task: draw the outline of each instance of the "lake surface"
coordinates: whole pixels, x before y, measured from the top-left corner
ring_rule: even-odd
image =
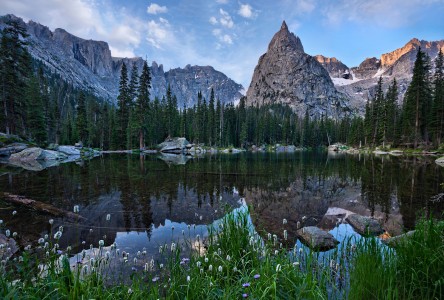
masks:
[[[77,252],[92,245],[97,248],[99,240],[103,239],[106,247],[116,242],[119,248],[131,253],[144,249],[153,256],[158,250],[159,246],[185,236],[205,236],[208,225],[218,221],[225,213],[234,209],[244,209],[247,204],[251,207],[251,220],[258,232],[264,237],[270,232],[283,239],[283,219],[288,219],[288,246],[294,245],[297,221],[304,226],[315,225],[330,231],[340,238],[354,233],[348,225],[342,224],[343,218],[351,212],[375,217],[382,220],[387,231],[394,236],[414,227],[416,220],[425,214],[442,218],[444,210],[444,200],[434,201],[431,197],[443,191],[444,169],[434,163],[433,158],[362,155],[330,156],[326,153],[308,152],[288,153],[247,153],[205,156],[198,158],[184,158],[111,154],[80,163],[69,163],[36,172],[1,165],[0,188],[0,218],[12,232],[17,232],[20,245],[33,244],[46,233],[57,230],[58,226],[64,225],[64,232],[59,244],[62,250],[69,245]],[[80,215],[85,219],[77,222],[55,217],[3,202],[3,191],[48,203],[67,211],[72,211],[75,204],[80,206]],[[54,219],[53,227],[49,225],[48,219]]]

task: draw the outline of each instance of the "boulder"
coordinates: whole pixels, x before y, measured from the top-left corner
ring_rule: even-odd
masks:
[[[412,230],[404,234],[386,239],[381,242],[391,247],[394,247],[400,243],[407,241],[414,233],[416,231]]]
[[[383,233],[383,229],[378,221],[370,217],[363,216],[356,214],[352,214],[347,217],[346,220],[359,234],[364,235],[372,235],[374,236]]]
[[[9,156],[12,154],[22,151],[28,147],[26,144],[22,143],[14,143],[12,144],[5,146],[7,147],[0,148],[0,156]]]
[[[444,157],[441,157],[435,160],[436,165],[437,164],[441,166],[444,166]]]
[[[73,146],[61,145],[63,146],[59,146],[57,150],[60,152],[69,156],[72,155],[80,155],[80,150],[74,146]]]
[[[160,152],[167,153],[184,153],[186,150],[186,146],[190,143],[183,137],[179,137],[181,138],[175,137],[177,138],[169,138],[167,139],[158,146],[160,148]]]
[[[9,159],[9,160],[14,161],[24,161],[39,160],[37,159],[41,156],[43,149],[36,147],[31,147],[33,148],[28,148],[21,151],[17,153],[12,154]]]
[[[169,165],[185,165],[188,160],[192,158],[191,157],[186,155],[180,154],[163,153],[158,157]]]
[[[302,227],[303,228],[296,231],[296,233],[301,242],[305,244],[311,248],[315,250],[321,251],[325,251],[336,247],[339,242],[331,234],[327,232],[322,230],[315,226]]]
[[[38,160],[43,161],[58,160],[62,160],[67,158],[67,155],[64,154],[56,151],[50,150],[46,150],[36,147],[31,147],[33,148],[28,148],[21,151],[10,156],[9,160],[15,162],[20,161],[25,162],[36,161]]]

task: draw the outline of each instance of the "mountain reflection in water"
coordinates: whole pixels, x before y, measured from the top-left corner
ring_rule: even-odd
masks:
[[[77,223],[54,217],[56,226],[64,225],[64,232],[60,243],[61,249],[70,245],[79,250],[92,244],[96,247],[102,238],[107,246],[117,241],[122,249],[156,251],[158,246],[182,234],[206,234],[206,226],[223,217],[226,212],[240,206],[242,197],[250,207],[252,221],[259,233],[272,232],[282,237],[282,219],[288,219],[289,244],[294,243],[298,221],[301,225],[316,225],[325,229],[331,229],[349,213],[373,216],[381,220],[390,234],[400,234],[403,230],[413,228],[418,217],[425,213],[440,217],[444,209],[444,202],[431,202],[431,197],[443,191],[440,184],[444,181],[444,169],[428,158],[410,157],[343,156],[331,158],[325,153],[301,152],[297,153],[243,153],[236,155],[208,155],[197,158],[180,159],[181,165],[174,164],[170,158],[166,163],[154,155],[106,155],[86,162],[82,165],[71,163],[49,168],[38,172],[7,168],[0,178],[0,187],[2,191],[48,203],[67,211],[72,211],[74,205],[80,205],[80,215],[86,219]],[[20,244],[36,243],[37,239],[50,231],[49,216],[1,201],[0,217],[12,232],[18,232]],[[11,210],[17,210],[17,215],[12,217]]]

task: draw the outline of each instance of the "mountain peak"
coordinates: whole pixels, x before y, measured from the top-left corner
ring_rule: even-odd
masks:
[[[280,29],[273,37],[268,47],[268,51],[286,52],[291,51],[304,52],[304,49],[300,40],[300,39],[288,30],[288,26],[284,20]]]
[[[288,32],[288,27],[285,21],[286,20],[284,20],[281,26],[281,29],[279,30],[287,30]]]

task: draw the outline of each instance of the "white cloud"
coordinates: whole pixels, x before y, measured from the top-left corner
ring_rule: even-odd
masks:
[[[232,28],[234,25],[234,23],[231,17],[228,12],[227,12],[221,8],[219,11],[221,15],[221,17],[219,20],[220,24],[225,27],[228,28]]]
[[[213,25],[219,24],[218,23],[218,19],[217,21],[216,17],[212,16],[211,18],[210,16],[209,22]]]
[[[315,9],[316,5],[316,0],[297,0],[295,4],[295,9],[300,15],[312,12]]]
[[[166,6],[161,6],[155,3],[151,3],[148,7],[147,9],[147,13],[151,14],[166,13],[168,10]]]
[[[217,3],[222,4],[227,4],[228,2],[228,0],[216,0]]]
[[[257,14],[253,9],[251,5],[247,4],[240,4],[240,7],[238,11],[238,14],[245,18],[247,18],[251,19],[256,17],[257,15]]]
[[[212,34],[219,39],[218,40],[218,41],[224,44],[230,45],[233,44],[233,38],[228,34],[224,34],[221,29],[217,28],[212,30]],[[218,49],[221,48],[221,44],[219,43],[216,44],[216,45]]]
[[[166,19],[160,18],[158,22],[152,20],[148,22],[147,29],[147,41],[153,46],[158,49],[162,49],[165,45],[166,47],[175,43],[175,38],[170,25]]]

